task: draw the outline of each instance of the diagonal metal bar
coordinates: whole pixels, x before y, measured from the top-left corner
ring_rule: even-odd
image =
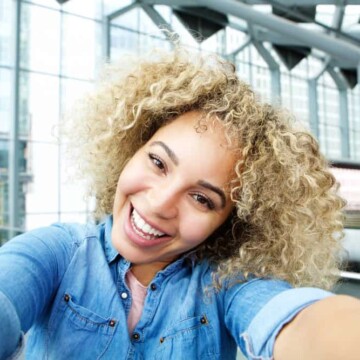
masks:
[[[315,33],[297,25],[292,22],[272,14],[265,14],[255,10],[250,6],[244,4],[234,0],[223,0],[220,2],[216,0],[198,0],[197,3],[202,6],[206,6],[212,9],[225,14],[230,14],[247,20],[253,23],[267,28],[280,33],[286,33],[288,37],[299,41],[308,46],[314,47],[327,53],[337,60],[343,60],[352,64],[357,65],[360,60],[360,48],[356,46],[320,33]]]
[[[322,5],[337,5],[339,2],[339,0],[278,0],[278,2],[288,6],[296,6],[294,5],[301,6]],[[267,4],[268,2],[264,0],[247,0],[246,2],[251,5],[260,5]],[[360,4],[360,0],[346,0],[346,4],[349,5],[358,5]]]
[[[136,1],[131,4],[122,8],[119,9],[115,11],[114,12],[107,15],[108,21],[110,21],[114,19],[139,6],[139,3]]]
[[[345,0],[343,0],[341,5],[337,5],[334,13],[332,23],[332,27],[338,31],[342,30],[341,29],[345,13]]]
[[[178,35],[162,16],[153,8],[153,6],[145,4],[141,4],[141,6],[146,13],[158,28],[163,31],[163,32],[167,39],[168,40],[172,43],[177,42],[175,41],[179,38]],[[174,34],[176,34],[176,35],[174,39]]]
[[[230,57],[236,56],[239,53],[243,51],[247,46],[251,44],[251,37],[249,36],[247,36],[244,42],[237,48],[233,51],[230,53],[226,55]]]
[[[329,26],[323,23],[313,19],[296,11],[291,9],[288,5],[283,5],[278,1],[272,0],[268,0],[267,3],[271,4],[275,8],[277,8],[285,12],[285,11],[292,16],[296,18],[300,21],[313,23],[323,28],[329,32],[336,35],[336,37],[340,37],[349,40],[353,42],[358,46],[360,43],[359,39],[346,33],[342,33],[340,30],[341,26],[337,28],[337,22],[335,26]],[[335,16],[337,13],[335,11]],[[340,16],[338,20],[340,20]],[[333,19],[336,20],[336,18]]]

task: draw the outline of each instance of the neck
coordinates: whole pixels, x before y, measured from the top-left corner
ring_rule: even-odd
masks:
[[[155,276],[157,272],[165,268],[169,263],[170,262],[154,262],[156,263],[142,264],[132,264],[131,269],[132,272],[137,279],[142,285],[147,286],[151,283],[152,280]]]

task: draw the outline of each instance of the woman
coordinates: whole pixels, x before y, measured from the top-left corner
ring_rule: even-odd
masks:
[[[156,60],[140,60],[130,66],[113,67],[95,93],[87,98],[78,109],[71,132],[78,154],[83,159],[81,170],[90,180],[90,192],[96,196],[98,216],[107,216],[101,225],[58,224],[19,236],[2,247],[0,253],[0,343],[1,359],[16,357],[24,350],[22,335],[30,329],[25,351],[28,359],[235,359],[237,345],[249,359],[355,359],[355,346],[359,337],[360,304],[357,299],[335,295],[314,286],[328,289],[335,283],[339,257],[343,201],[336,194],[336,184],[314,139],[306,132],[296,129],[285,113],[257,101],[249,87],[237,78],[233,66],[214,57],[197,55],[197,60],[179,48],[173,53],[159,56]]]

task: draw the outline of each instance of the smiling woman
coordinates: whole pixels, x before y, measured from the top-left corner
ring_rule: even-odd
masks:
[[[232,65],[214,56],[190,54],[178,47],[174,52],[123,61],[121,66],[109,66],[95,92],[82,101],[72,115],[67,134],[73,141],[72,158],[81,159],[80,172],[88,177],[90,194],[96,196],[98,225],[58,224],[24,234],[8,242],[0,251],[0,325],[0,359],[15,358],[24,351],[28,359],[57,358],[102,359],[235,359],[237,345],[249,359],[313,359],[352,359],[360,336],[349,337],[345,347],[340,338],[348,331],[359,335],[360,305],[356,299],[334,295],[327,291],[336,281],[341,248],[343,200],[337,195],[337,186],[313,137],[295,124],[285,111],[259,102],[251,89],[238,78]],[[30,333],[24,350],[23,332]]]
[[[139,278],[139,265],[153,263],[153,275],[181,255],[203,243],[228,217],[234,206],[229,193],[224,193],[234,174],[235,156],[227,144],[222,123],[209,123],[209,129],[201,133],[195,131],[196,124],[202,119],[201,113],[193,111],[185,113],[158,130],[143,147],[138,150],[124,168],[120,175],[115,196],[113,215],[112,242],[117,251],[137,266]],[[145,276],[149,274],[148,267]]]

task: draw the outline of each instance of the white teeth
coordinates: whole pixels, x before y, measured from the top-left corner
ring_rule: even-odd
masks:
[[[150,225],[144,221],[144,220],[134,208],[132,214],[131,218],[134,226],[134,230],[135,230],[137,234],[143,237],[148,240],[154,239],[154,235],[155,237],[159,237],[166,234],[155,229]],[[137,230],[141,230],[141,232],[139,231]]]

